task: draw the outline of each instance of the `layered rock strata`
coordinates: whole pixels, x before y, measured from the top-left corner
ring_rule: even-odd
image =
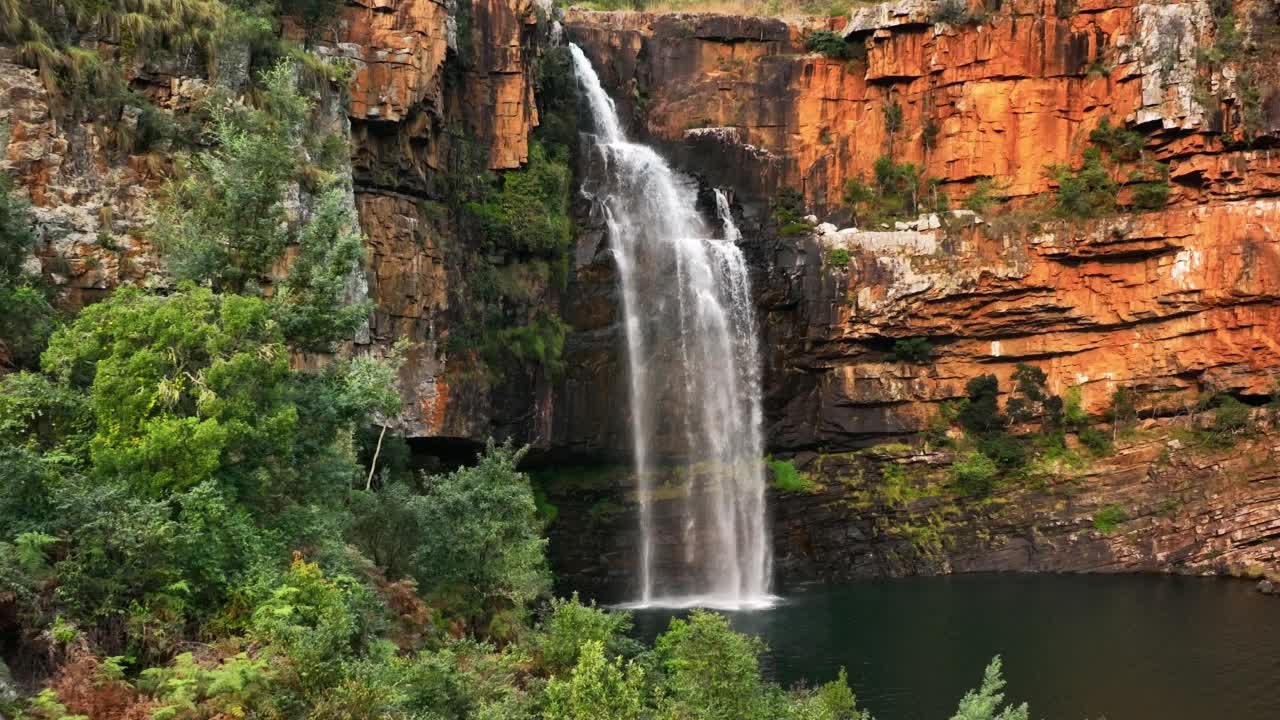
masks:
[[[812,486],[808,491],[770,493],[777,588],[788,591],[808,583],[903,575],[993,571],[1046,572],[1153,572],[1260,577],[1280,567],[1280,478],[1275,431],[1221,451],[1193,446],[1182,430],[1184,421],[1155,425],[1118,442],[1114,454],[1076,465],[1053,463],[1037,467],[1028,479],[1008,484],[983,500],[958,496],[950,483],[951,450],[925,452],[898,444],[842,453],[797,455],[796,462]],[[624,468],[545,484],[559,513],[551,529],[551,551],[568,588],[581,589],[606,598],[624,599],[633,595],[639,537],[634,525],[634,480]],[[654,514],[663,530],[659,543],[680,543],[679,524],[670,516],[673,498],[700,489],[697,467],[669,469],[659,487]]]

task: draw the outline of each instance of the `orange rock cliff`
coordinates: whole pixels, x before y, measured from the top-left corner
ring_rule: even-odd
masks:
[[[451,439],[511,436],[551,449],[625,455],[625,418],[607,398],[621,396],[613,277],[598,222],[579,206],[573,268],[565,288],[541,278],[506,312],[516,325],[551,309],[570,322],[562,374],[528,363],[504,373],[483,372],[460,339],[477,245],[442,206],[462,156],[500,173],[527,163],[539,113],[539,58],[565,40],[582,46],[639,135],[660,145],[682,170],[733,194],[747,233],[765,335],[769,440],[775,450],[854,446],[921,430],[940,401],[961,396],[966,380],[987,372],[1006,382],[1019,361],[1040,366],[1057,392],[1078,387],[1087,410],[1101,414],[1117,386],[1137,388],[1150,414],[1170,414],[1209,392],[1263,399],[1275,386],[1280,268],[1280,95],[1273,29],[1246,40],[1241,58],[1223,58],[1217,47],[1222,8],[1203,2],[1143,4],[1121,0],[973,5],[943,22],[939,4],[905,0],[866,7],[833,21],[558,10],[531,0],[480,0],[454,7],[426,0],[352,0],[321,52],[353,62],[351,85],[321,104],[330,124],[350,129],[354,199],[368,243],[367,292],[377,305],[364,345],[377,351],[404,337],[414,342],[401,377],[406,409],[395,422],[411,437]],[[164,173],[149,156],[115,156],[102,146],[103,118],[60,124],[35,73],[0,51],[0,119],[9,128],[4,165],[20,177],[37,210],[44,238],[40,260],[73,302],[91,301],[121,282],[163,284],[162,268],[142,239],[149,199]],[[1168,196],[1160,208],[1067,222],[1047,210],[1057,188],[1050,166],[1076,167],[1103,121],[1135,130],[1144,138],[1143,161],[1167,167]],[[915,164],[934,196],[947,196],[953,206],[994,187],[999,201],[975,215],[900,217],[883,227],[852,217],[843,196],[849,180],[871,178],[881,156]],[[236,72],[208,76],[164,66],[139,68],[136,79],[166,106],[181,111],[209,84],[235,84]],[[798,190],[818,222],[813,231],[777,238],[768,203],[786,189]],[[928,365],[892,361],[888,349],[901,338],[928,338],[935,354]],[[821,30],[845,41],[840,58],[806,50],[806,41]],[[1264,24],[1275,9],[1264,0],[1247,0],[1228,9]],[[118,250],[105,251],[97,241],[104,232],[118,237]],[[492,258],[507,269],[524,267],[522,257]]]
[[[854,435],[918,430],[935,401],[959,395],[967,378],[990,372],[1005,382],[1018,361],[1044,368],[1058,392],[1079,386],[1087,409],[1100,413],[1118,385],[1140,387],[1154,410],[1166,411],[1203,392],[1225,391],[1262,398],[1271,392],[1280,355],[1277,345],[1280,233],[1280,96],[1273,66],[1246,92],[1232,85],[1204,59],[1217,25],[1206,3],[1081,2],[1068,10],[1024,1],[952,24],[931,21],[935,5],[904,1],[857,10],[840,31],[851,51],[842,59],[804,51],[806,29],[769,19],[568,12],[567,35],[582,46],[640,129],[712,184],[735,188],[743,205],[758,204],[785,188],[799,189],[818,219],[850,225],[841,195],[850,178],[871,179],[879,157],[914,163],[954,205],[982,187],[998,187],[1005,204],[975,229],[912,223],[857,233],[819,224],[815,240],[774,248],[763,301],[771,356],[774,439],[785,445],[827,446]],[[1168,167],[1168,204],[1156,211],[1123,213],[1085,222],[1061,222],[1041,210],[1057,189],[1048,167],[1079,164],[1092,130],[1105,121],[1136,129],[1145,139],[1144,153]],[[886,361],[893,338],[929,337],[936,355],[928,367]],[[848,266],[816,268],[832,247],[849,252]]]

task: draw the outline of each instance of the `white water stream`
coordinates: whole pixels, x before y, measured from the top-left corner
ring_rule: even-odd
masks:
[[[716,210],[724,238],[716,239],[696,207],[697,187],[674,172],[651,147],[626,141],[614,104],[581,49],[570,45],[578,80],[590,112],[593,128],[587,144],[598,172],[588,174],[583,190],[602,206],[619,275],[627,352],[634,467],[638,478],[641,543],[639,596],[631,606],[744,608],[768,606],[771,562],[765,510],[759,356],[747,265],[736,243],[740,236],[723,193],[716,191]],[[659,465],[659,457],[680,461],[681,466]]]

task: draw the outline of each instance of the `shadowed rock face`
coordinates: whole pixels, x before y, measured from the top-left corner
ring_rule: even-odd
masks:
[[[1276,462],[1276,432],[1225,451],[1193,449],[1174,437],[1176,427],[1157,425],[1117,444],[1116,453],[1080,469],[1060,468],[1040,482],[1006,488],[982,501],[957,497],[947,490],[950,453],[916,453],[902,448],[797,456],[796,463],[818,483],[813,492],[770,493],[777,585],[784,591],[806,583],[876,577],[983,571],[1060,572],[1160,572],[1253,575],[1275,570],[1280,560],[1280,480]],[[633,596],[640,536],[634,525],[634,477],[621,468],[589,485],[547,485],[560,513],[551,530],[551,554],[567,586],[612,599]],[[701,491],[698,467],[668,469],[653,510],[659,521],[668,520],[659,543],[679,544],[679,524],[668,516],[683,493]],[[886,494],[884,476],[891,465],[920,493],[897,498]]]

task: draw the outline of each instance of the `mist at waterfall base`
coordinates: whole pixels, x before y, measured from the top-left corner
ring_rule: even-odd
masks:
[[[576,73],[590,117],[590,132],[585,134],[583,193],[593,200],[608,229],[608,241],[618,271],[627,362],[634,467],[639,485],[640,571],[633,606],[765,608],[774,600],[768,593],[771,570],[765,511],[759,356],[747,265],[736,243],[739,237],[725,195],[717,190],[714,210],[719,227],[715,233],[699,211],[697,185],[676,173],[652,147],[627,141],[614,105],[581,49],[570,45]],[[664,509],[675,507],[680,531],[676,537],[655,533],[653,493],[657,455],[683,458],[689,466],[688,487],[664,503]]]
[[[1280,601],[1257,592],[1250,582],[1231,579],[1137,575],[978,574],[865,581],[792,593],[768,611],[727,613],[736,630],[762,637],[770,648],[763,659],[764,673],[787,688],[801,681],[813,686],[831,679],[844,667],[861,709],[869,709],[877,720],[939,720],[952,716],[963,693],[980,685],[983,670],[994,655],[1002,655],[1008,701],[1029,703],[1031,718],[1049,720],[1273,720],[1280,717]],[[685,611],[635,610],[636,634],[648,642]]]

